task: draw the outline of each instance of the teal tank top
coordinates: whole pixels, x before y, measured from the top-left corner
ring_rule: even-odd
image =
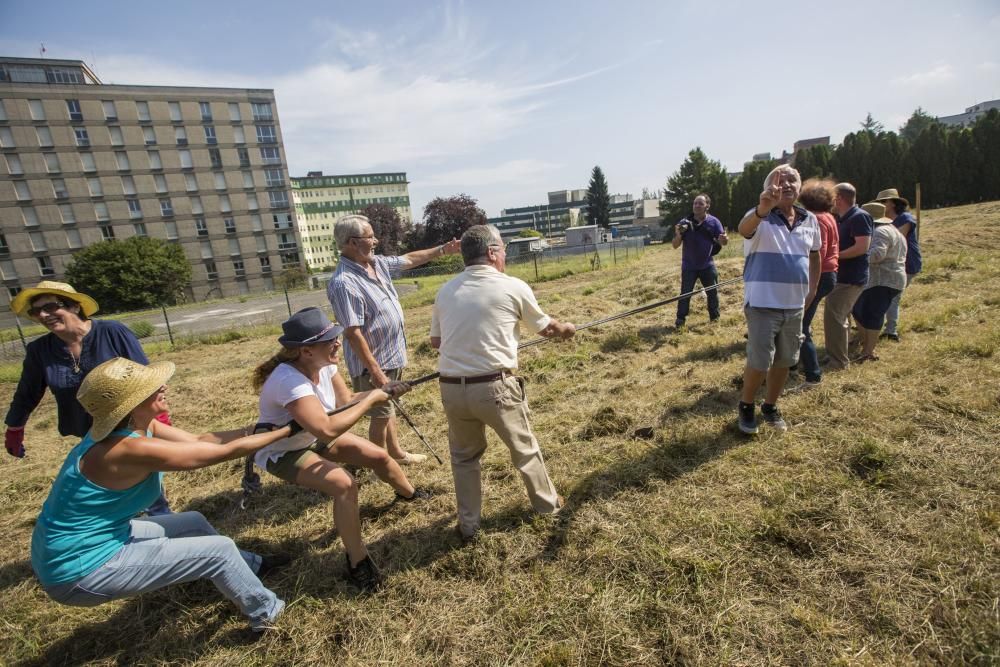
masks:
[[[34,528],[31,544],[31,563],[36,574],[43,587],[75,581],[94,571],[113,557],[131,537],[130,520],[149,507],[160,494],[162,473],[154,472],[133,487],[121,490],[107,489],[88,480],[80,470],[80,460],[94,444],[89,431],[82,441],[71,450],[54,481]],[[139,437],[136,432],[117,430],[112,435]]]

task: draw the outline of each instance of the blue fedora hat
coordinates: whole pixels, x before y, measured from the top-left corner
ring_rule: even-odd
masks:
[[[295,313],[287,320],[281,323],[284,334],[277,340],[283,347],[299,347],[329,341],[341,335],[343,327],[332,323],[318,307],[308,307]]]

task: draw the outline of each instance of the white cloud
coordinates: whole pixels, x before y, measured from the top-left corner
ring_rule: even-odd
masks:
[[[925,87],[934,86],[951,81],[955,78],[955,74],[951,66],[947,64],[941,64],[935,66],[929,70],[893,78],[891,82],[895,85],[911,87]]]

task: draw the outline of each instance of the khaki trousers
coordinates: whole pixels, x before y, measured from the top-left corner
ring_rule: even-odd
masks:
[[[842,369],[849,366],[848,350],[850,327],[849,319],[853,306],[863,290],[863,286],[838,283],[827,297],[824,310],[824,323],[825,347],[833,367]]]
[[[494,382],[467,384],[439,384],[442,401],[449,425],[449,445],[452,469],[455,484],[459,529],[469,537],[479,529],[482,502],[481,467],[480,460],[487,447],[486,426],[494,430],[509,449],[512,462],[520,473],[534,511],[540,513],[554,513],[558,508],[558,497],[554,486],[548,475],[538,443],[531,430],[529,419],[529,411],[522,379],[510,375]]]

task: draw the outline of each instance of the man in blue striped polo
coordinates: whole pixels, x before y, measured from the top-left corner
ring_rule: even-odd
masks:
[[[761,407],[763,421],[776,430],[785,431],[787,426],[777,407],[777,400],[783,390],[790,367],[796,364],[802,340],[802,320],[805,304],[811,302],[816,292],[821,270],[820,251],[822,242],[818,222],[813,214],[795,204],[801,188],[801,177],[791,166],[781,165],[768,174],[757,206],[749,210],[737,227],[744,238],[744,311],[748,326],[747,361],[744,374],[738,424],[742,433],[755,434],[758,430],[755,408],[755,394],[766,378],[765,399]]]
[[[337,321],[345,328],[345,358],[354,389],[359,392],[381,387],[391,381],[400,380],[407,361],[403,311],[391,278],[404,270],[420,266],[434,258],[460,252],[461,243],[455,239],[442,245],[397,256],[374,255],[378,242],[367,217],[360,215],[349,215],[341,218],[334,224],[334,237],[341,255],[337,268],[328,285],[327,293]],[[367,413],[370,418],[369,441],[388,449],[388,453],[402,465],[425,462],[427,456],[405,452],[399,445],[398,432],[392,402],[380,404]]]

